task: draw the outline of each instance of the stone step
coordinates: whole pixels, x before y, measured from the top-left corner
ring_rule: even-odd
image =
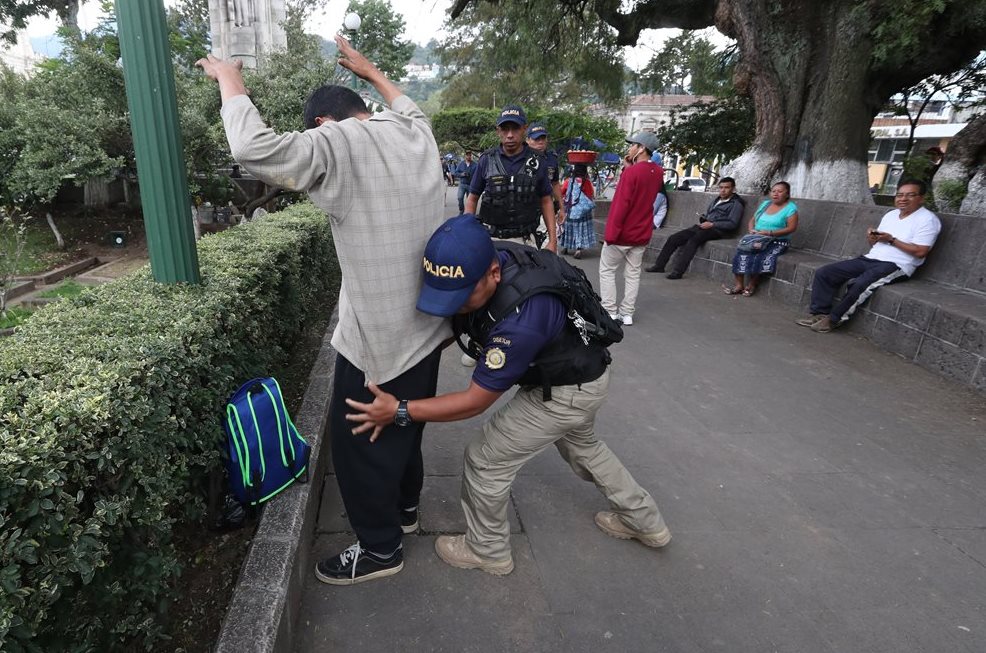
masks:
[[[8,302],[32,292],[36,289],[37,282],[33,279],[23,279],[14,282],[11,288],[7,291],[6,298]]]
[[[49,304],[55,303],[61,301],[62,297],[33,297],[26,299],[22,302],[22,306],[34,308],[39,308]]]
[[[95,257],[90,257],[68,264],[41,274],[24,277],[27,280],[33,280],[39,285],[51,285],[56,283],[67,277],[75,275],[90,268],[94,267],[100,263],[99,259]]]

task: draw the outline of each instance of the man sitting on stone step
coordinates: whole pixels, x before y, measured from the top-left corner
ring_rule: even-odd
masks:
[[[828,264],[818,269],[814,275],[809,315],[796,321],[799,325],[808,327],[816,332],[825,333],[845,323],[860,306],[881,286],[908,279],[924,261],[934,244],[941,230],[941,223],[936,215],[923,206],[927,188],[924,181],[907,179],[899,183],[895,199],[895,209],[885,214],[877,228],[867,230],[867,239],[872,248],[867,254],[851,259]],[[848,286],[842,299],[833,307],[836,292],[848,281]]]
[[[718,197],[712,200],[704,214],[700,215],[698,224],[677,232],[669,237],[653,265],[647,268],[648,272],[665,273],[665,267],[677,249],[682,248],[666,278],[674,280],[681,279],[700,246],[711,240],[731,237],[738,227],[742,218],[745,205],[743,198],[735,193],[735,180],[730,177],[723,177],[718,184]]]

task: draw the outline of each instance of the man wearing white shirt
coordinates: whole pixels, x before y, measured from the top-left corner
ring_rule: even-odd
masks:
[[[934,244],[941,230],[941,224],[937,216],[923,206],[926,193],[926,183],[915,180],[903,180],[899,186],[895,199],[896,208],[883,216],[878,228],[868,230],[867,238],[872,248],[867,254],[856,258],[827,265],[818,269],[814,276],[809,316],[797,321],[799,325],[810,327],[814,332],[825,333],[847,321],[858,307],[863,304],[876,289],[889,283],[908,279],[924,261]],[[843,284],[851,281],[845,295],[833,309],[834,297]]]

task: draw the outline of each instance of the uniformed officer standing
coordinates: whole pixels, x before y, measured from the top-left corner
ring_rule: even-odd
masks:
[[[467,389],[427,399],[408,401],[368,385],[375,398],[372,404],[346,400],[356,414],[347,415],[357,434],[370,433],[372,441],[394,423],[407,426],[418,422],[463,420],[482,413],[515,384],[522,386],[483,426],[483,434],[465,448],[461,501],[467,525],[466,535],[437,537],[435,551],[449,565],[503,576],[513,570],[507,515],[510,486],[523,465],[552,443],[580,478],[593,482],[609,502],[610,510],[595,513],[595,523],[606,534],[619,539],[635,539],[652,548],[664,547],[672,538],[653,498],[634,479],[611,450],[594,436],[594,417],[608,395],[610,356],[605,346],[595,341],[584,342],[568,317],[564,303],[553,292],[532,293],[502,319],[490,325],[490,307],[498,304],[498,290],[506,286],[509,295],[520,264],[510,251],[497,251],[485,228],[468,213],[446,221],[430,239],[424,254],[424,282],[418,299],[417,310],[437,316],[462,315],[472,337],[483,346],[479,362]],[[542,383],[549,383],[550,394],[545,393]],[[398,437],[389,430],[383,437]]]
[[[548,150],[549,136],[546,128],[542,123],[536,122],[529,127],[527,137],[527,143],[530,147],[544,156],[546,161],[548,177],[552,187],[553,201],[556,217],[556,224],[561,225],[565,220],[564,206],[561,193],[559,157],[556,152]]]
[[[525,143],[527,119],[523,109],[516,105],[507,105],[501,112],[495,126],[501,144],[484,153],[479,159],[476,172],[473,176],[465,209],[467,214],[475,214],[482,195],[482,203],[478,215],[481,222],[487,226],[492,237],[498,239],[514,239],[532,245],[542,215],[547,229],[547,249],[557,252],[556,224],[552,190],[544,157]]]

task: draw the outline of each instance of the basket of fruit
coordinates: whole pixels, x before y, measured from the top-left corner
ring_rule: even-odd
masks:
[[[599,154],[595,151],[589,150],[569,150],[567,153],[567,159],[569,164],[590,164],[594,162]]]

